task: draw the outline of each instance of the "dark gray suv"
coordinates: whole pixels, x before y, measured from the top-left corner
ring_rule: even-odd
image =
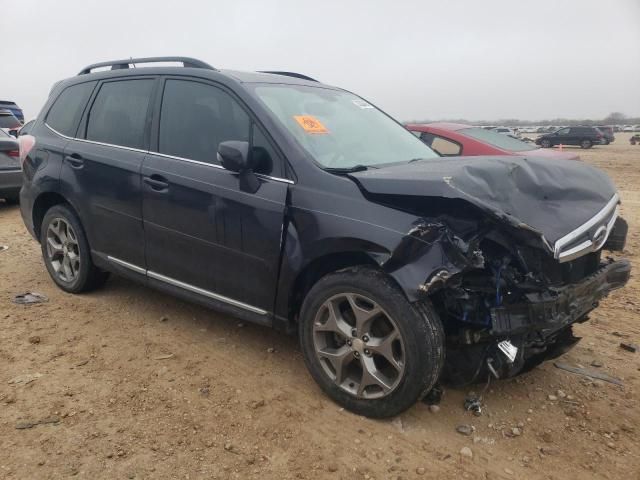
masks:
[[[582,322],[608,292],[625,285],[630,275],[630,262],[600,255],[618,215],[619,196],[606,174],[584,163],[531,157],[441,158],[404,127],[361,97],[300,74],[285,72],[260,73],[219,70],[199,60],[184,58],[125,59],[93,65],[55,86],[31,132],[36,142],[25,154],[21,210],[26,227],[40,243],[44,262],[53,281],[66,292],[78,293],[102,286],[111,272],[262,325],[297,333],[308,371],[327,394],[343,406],[374,418],[399,414],[427,393],[441,377],[460,383],[514,375],[573,346],[572,324]],[[177,60],[182,66],[131,67]]]

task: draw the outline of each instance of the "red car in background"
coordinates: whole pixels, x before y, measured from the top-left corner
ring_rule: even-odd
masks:
[[[409,124],[405,126],[441,156],[478,156],[487,155],[491,156],[512,155],[516,156],[529,155],[554,159],[579,160],[579,156],[571,152],[543,149],[532,143],[528,143],[511,136],[494,131],[463,124],[447,123],[431,123],[427,124]]]

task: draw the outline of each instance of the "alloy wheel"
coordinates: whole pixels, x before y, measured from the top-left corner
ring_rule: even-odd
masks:
[[[396,388],[402,379],[405,367],[405,353],[403,339],[396,323],[377,303],[363,295],[354,293],[344,293],[333,296],[324,302],[317,312],[313,325],[313,339],[316,356],[324,371],[333,382],[343,390],[358,398],[372,399],[387,396]]]
[[[49,223],[46,236],[46,246],[47,258],[57,277],[64,282],[69,283],[73,282],[77,278],[80,268],[80,264],[81,260],[78,240],[75,231],[68,221],[62,218],[55,218]]]

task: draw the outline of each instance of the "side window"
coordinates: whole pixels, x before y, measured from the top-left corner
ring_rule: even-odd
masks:
[[[568,135],[570,130],[569,128],[565,128],[560,130],[556,133],[559,135]]]
[[[442,156],[453,156],[460,155],[462,150],[461,146],[457,143],[439,136],[435,136],[431,144],[431,148],[435,151]]]
[[[103,84],[98,93],[89,112],[87,124],[86,139],[111,144],[141,149],[144,145],[144,135],[148,108],[155,79],[136,79],[108,82]]]
[[[91,94],[97,82],[86,82],[68,87],[60,94],[49,111],[46,118],[45,123],[55,130],[69,137],[75,137],[77,126],[87,101]]]
[[[219,143],[230,140],[243,141],[250,141],[250,117],[228,93],[214,86],[187,80],[166,80],[160,116],[159,142],[158,148],[161,153],[209,163],[217,164],[217,152]]]

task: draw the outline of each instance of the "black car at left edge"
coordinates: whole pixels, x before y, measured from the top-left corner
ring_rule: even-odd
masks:
[[[292,72],[240,72],[217,69],[199,60],[181,57],[157,57],[106,62],[87,66],[78,75],[57,83],[31,131],[32,145],[24,151],[21,211],[25,225],[41,246],[44,263],[55,284],[70,294],[103,286],[110,272],[259,324],[298,334],[304,360],[313,378],[330,397],[352,411],[375,418],[399,414],[429,392],[441,378],[464,383],[514,375],[566,350],[577,341],[571,332],[611,291],[627,284],[631,263],[601,253],[616,223],[620,200],[614,184],[603,172],[584,163],[532,157],[440,157],[405,128],[369,102],[349,92]],[[156,65],[173,61],[181,66]]]

